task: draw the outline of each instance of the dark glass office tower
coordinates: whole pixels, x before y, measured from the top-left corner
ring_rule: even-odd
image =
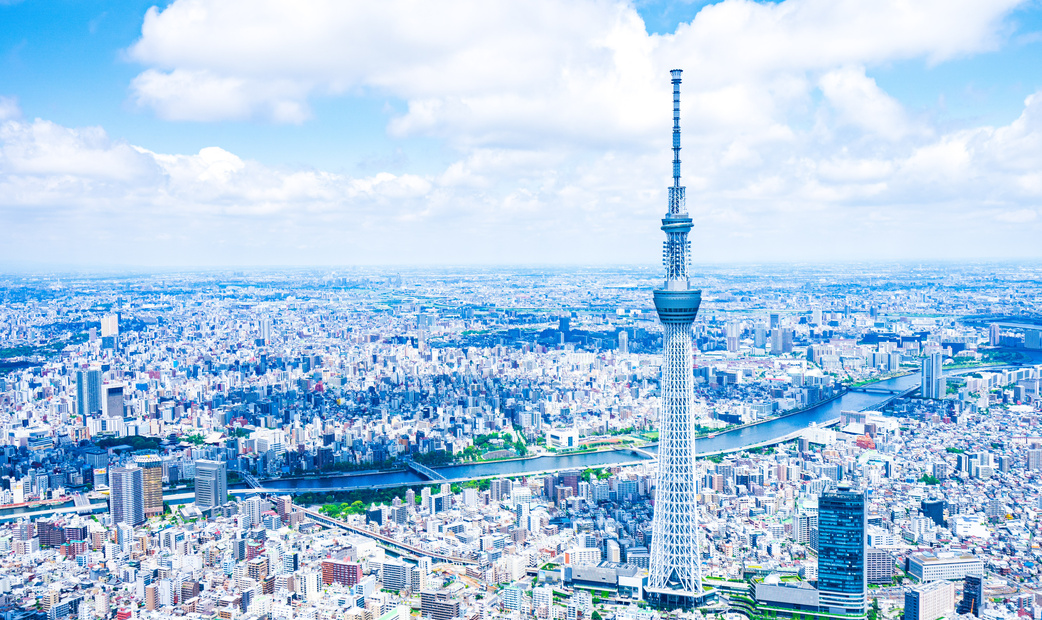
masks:
[[[866,614],[867,587],[866,574],[866,499],[864,493],[845,488],[824,493],[819,500],[818,529],[819,542],[818,567],[819,606],[824,613]]]
[[[980,618],[981,614],[980,608],[983,602],[983,577],[978,575],[966,575],[964,579],[964,595],[957,611],[960,614],[971,614]]]

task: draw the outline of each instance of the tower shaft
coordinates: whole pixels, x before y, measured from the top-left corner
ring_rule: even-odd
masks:
[[[685,205],[685,188],[680,185],[680,126],[679,121],[680,69],[671,72],[674,95],[673,160],[673,183],[669,190],[668,210],[662,221],[662,230],[667,234],[664,249],[665,280],[663,288],[654,292],[655,305],[664,329],[664,355],[661,387],[662,409],[659,424],[659,447],[649,581],[649,590],[662,601],[689,607],[702,593],[698,523],[695,436],[696,415],[694,409],[691,327],[700,305],[701,290],[691,290],[687,271],[690,253],[688,234],[693,225]]]

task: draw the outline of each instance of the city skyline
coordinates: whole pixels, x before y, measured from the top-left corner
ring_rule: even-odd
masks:
[[[181,0],[160,8],[85,3],[59,10],[27,2],[0,5],[7,27],[0,35],[0,222],[13,240],[0,251],[0,266],[142,266],[450,264],[650,264],[655,261],[656,215],[664,198],[664,74],[675,66],[688,71],[688,184],[698,191],[693,242],[704,262],[1039,258],[1039,165],[1040,9],[1033,2],[919,3],[907,10],[879,3],[752,2],[538,5],[522,15],[504,7],[460,4],[454,11],[470,18],[447,24],[443,15],[409,14],[413,19],[391,19],[404,10],[391,3],[365,11],[317,3],[309,15],[272,2],[262,10]]]

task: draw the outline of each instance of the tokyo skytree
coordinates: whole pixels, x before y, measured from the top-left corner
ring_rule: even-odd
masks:
[[[673,184],[669,189],[668,211],[662,220],[662,230],[667,234],[664,248],[665,282],[662,289],[654,291],[654,302],[664,329],[664,360],[661,383],[662,410],[659,421],[659,440],[657,482],[655,493],[649,580],[648,590],[660,605],[690,607],[702,598],[698,520],[695,449],[695,413],[693,405],[692,328],[701,300],[701,291],[691,289],[688,277],[690,246],[688,235],[693,225],[685,206],[685,187],[680,185],[680,98],[681,70],[672,70],[673,100]]]

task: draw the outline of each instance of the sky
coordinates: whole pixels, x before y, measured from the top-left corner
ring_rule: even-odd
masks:
[[[683,169],[695,262],[1042,259],[1042,0],[724,0],[720,2],[574,0],[382,2],[247,0],[175,0],[167,4],[81,0],[0,0],[0,269],[27,265],[152,267],[503,264],[650,264],[659,261],[670,176],[672,105],[669,69],[682,68]]]

